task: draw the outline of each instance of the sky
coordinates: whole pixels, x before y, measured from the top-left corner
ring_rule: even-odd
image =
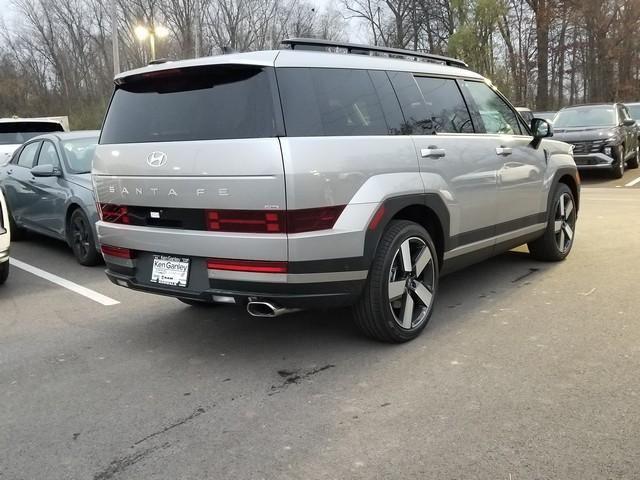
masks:
[[[347,21],[347,33],[351,42],[362,43],[366,42],[366,36],[356,21],[352,19]],[[11,27],[12,21],[11,23],[12,12],[14,9],[11,3],[11,0],[0,0],[0,17],[4,18],[7,26]],[[325,8],[332,5],[337,8],[339,0],[309,0],[321,9]]]

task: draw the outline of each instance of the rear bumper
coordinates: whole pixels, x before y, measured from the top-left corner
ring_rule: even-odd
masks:
[[[261,300],[269,300],[282,307],[307,309],[316,308],[332,308],[353,305],[359,297],[364,286],[364,280],[315,284],[298,284],[294,286],[290,286],[284,291],[273,287],[278,284],[265,284],[249,282],[222,282],[203,290],[183,289],[175,287],[159,286],[141,282],[133,275],[128,275],[107,269],[106,275],[114,284],[139,291],[178,298],[195,299],[210,301],[216,296],[232,297],[237,305],[247,305],[249,298]]]
[[[137,252],[137,258],[133,260],[124,260],[105,255],[108,277],[114,284],[135,290],[172,297],[205,300],[212,301],[214,296],[232,297],[235,303],[242,305],[248,302],[249,298],[270,301],[285,308],[310,308],[347,306],[353,304],[359,297],[366,281],[367,271],[320,272],[303,274],[259,274],[240,272],[221,272],[207,269],[205,257],[192,257],[188,282],[186,287],[174,287],[150,282],[154,254],[146,252]]]

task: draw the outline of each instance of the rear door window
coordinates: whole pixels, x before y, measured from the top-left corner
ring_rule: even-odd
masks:
[[[267,68],[227,65],[211,67],[195,67],[154,72],[135,77],[116,87],[103,127],[100,144],[180,141],[276,137],[276,122],[274,114],[274,97]]]
[[[418,76],[416,81],[423,95],[427,112],[424,119],[420,124],[425,134],[444,133],[474,133],[474,128],[465,102],[455,80],[451,79],[427,77]]]
[[[22,150],[19,155],[17,164],[22,167],[30,169],[35,165],[36,156],[39,148],[41,144],[41,142],[36,141],[25,146]]]
[[[387,72],[401,106],[405,121],[404,130],[404,134],[421,134],[430,131],[424,127],[428,122],[426,105],[423,97],[412,74],[407,72]]]
[[[387,135],[394,132],[390,129],[384,114],[382,104],[368,71],[355,69],[305,68],[279,68],[277,72],[287,136],[346,136],[369,135]]]

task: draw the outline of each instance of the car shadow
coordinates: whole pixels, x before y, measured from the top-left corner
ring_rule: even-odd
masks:
[[[581,170],[580,173],[581,183],[584,185],[596,185],[614,182],[621,181],[621,179],[617,180],[613,178],[608,170]]]
[[[16,250],[23,246],[34,247],[37,249],[36,255],[38,253],[50,252],[60,256],[64,260],[68,259],[76,263],[75,257],[71,248],[65,241],[57,239],[32,231],[26,231],[23,238],[19,240],[12,240],[12,247],[16,247]],[[104,264],[102,261],[98,266],[103,268]]]
[[[361,351],[406,348],[410,345],[437,342],[439,335],[473,320],[487,306],[487,302],[504,300],[521,288],[528,288],[535,279],[555,268],[555,264],[538,262],[531,259],[526,251],[512,251],[445,277],[441,280],[439,296],[430,322],[419,338],[405,345],[387,345],[364,337],[355,326],[349,309],[301,311],[274,318],[257,318],[249,316],[244,309],[234,306],[192,307],[181,305],[178,301],[150,317],[146,313],[141,320],[127,325],[128,346],[134,350],[165,347],[187,355],[214,356],[222,351],[250,357],[256,357],[256,350],[270,356],[297,354],[302,352],[330,350]]]

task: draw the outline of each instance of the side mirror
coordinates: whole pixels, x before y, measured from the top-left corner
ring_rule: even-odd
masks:
[[[539,118],[534,118],[531,122],[531,128],[534,139],[539,139],[551,137],[553,136],[553,129],[550,123],[546,120]]]
[[[622,123],[625,126],[631,127],[636,125],[636,120],[632,119],[624,119]]]
[[[60,176],[61,174],[60,169],[49,164],[50,165],[38,165],[34,167],[30,170],[31,174],[35,177],[47,177]]]

